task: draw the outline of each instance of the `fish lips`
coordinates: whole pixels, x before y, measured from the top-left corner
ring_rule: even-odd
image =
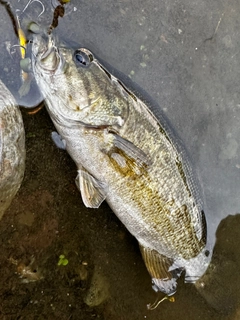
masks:
[[[40,63],[42,68],[47,71],[54,71],[58,68],[60,60],[60,57],[58,53],[54,47],[49,47],[41,56],[39,62]]]
[[[47,38],[45,35],[34,34],[33,39],[32,47],[33,59],[45,72],[53,73],[60,69],[61,68],[63,59],[60,54],[51,35],[50,34]]]

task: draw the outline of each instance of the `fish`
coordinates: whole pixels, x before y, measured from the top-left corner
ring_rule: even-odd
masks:
[[[144,262],[152,280],[153,289],[171,296],[177,291],[177,279],[185,272],[185,282],[195,282],[202,276],[208,266],[211,255],[207,245],[207,232],[206,219],[196,177],[184,150],[170,128],[165,118],[150,105],[124,81],[112,74],[100,60],[87,48],[76,49],[61,43],[54,34],[34,34],[32,42],[32,71],[38,86],[45,100],[46,108],[67,151],[76,164],[78,172],[76,182],[86,207],[98,208],[104,200],[133,236],[137,239]]]
[[[3,82],[0,79],[0,220],[4,213],[10,205],[21,185],[25,169],[25,158],[26,154],[25,147],[25,134],[22,116],[19,108],[14,98]]]

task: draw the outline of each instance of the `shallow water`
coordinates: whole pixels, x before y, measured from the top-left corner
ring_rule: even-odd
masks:
[[[193,285],[180,283],[174,304],[165,300],[155,311],[148,311],[146,305],[157,297],[151,288],[151,281],[140,255],[137,244],[105,204],[98,210],[90,210],[85,208],[74,185],[75,166],[64,151],[57,150],[49,138],[53,127],[44,109],[32,117],[23,110],[27,141],[27,152],[26,175],[19,194],[3,219],[0,231],[3,261],[1,273],[7,288],[0,288],[2,299],[1,310],[3,319],[40,319],[44,317],[50,319],[167,319],[239,319],[240,284],[239,273],[240,216],[236,215],[240,210],[240,150],[239,146],[240,92],[239,81],[240,5],[238,1],[196,1],[183,0],[170,3],[166,1],[120,1],[72,1],[66,7],[66,14],[61,18],[56,31],[62,38],[77,42],[86,47],[120,71],[129,76],[146,91],[160,106],[181,138],[199,175],[203,191],[210,239],[213,244],[216,236],[212,267],[204,278],[205,287],[202,297]],[[7,50],[8,42],[12,45],[18,43],[10,20],[4,8],[0,7],[1,32],[0,37],[1,60],[0,65],[0,77],[13,93],[20,104],[37,105],[41,99],[35,89],[30,91],[30,95],[20,99],[17,92],[21,85],[18,52],[10,56]],[[25,11],[25,22],[33,20],[47,26],[52,23],[53,9],[49,1],[44,0],[46,11],[38,18],[42,8],[36,1]],[[44,278],[36,282],[22,283],[16,273],[21,263],[29,265],[32,255]],[[63,253],[67,256],[69,262],[67,266],[57,266],[58,256]],[[10,1],[14,9],[23,9],[27,1]],[[88,296],[94,278],[96,289],[90,302]],[[7,300],[16,307],[9,311]],[[97,307],[93,301],[105,300]],[[9,262],[10,258],[16,260],[17,264]]]

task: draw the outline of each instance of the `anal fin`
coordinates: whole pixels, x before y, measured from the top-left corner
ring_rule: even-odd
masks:
[[[139,244],[141,253],[146,266],[148,271],[152,278],[153,284],[153,289],[156,291],[160,291],[164,293],[169,296],[173,295],[176,291],[177,285],[177,280],[181,274],[183,269],[181,268],[170,270],[170,268],[174,262],[173,260],[157,252],[156,250],[145,247]]]

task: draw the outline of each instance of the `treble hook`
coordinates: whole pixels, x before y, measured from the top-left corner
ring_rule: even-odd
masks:
[[[34,2],[36,2],[40,3],[42,7],[42,11],[41,12],[38,16],[37,18],[39,18],[45,11],[45,7],[43,3],[39,0],[29,0],[27,4],[22,11],[21,14],[25,12],[29,5],[30,5]]]

